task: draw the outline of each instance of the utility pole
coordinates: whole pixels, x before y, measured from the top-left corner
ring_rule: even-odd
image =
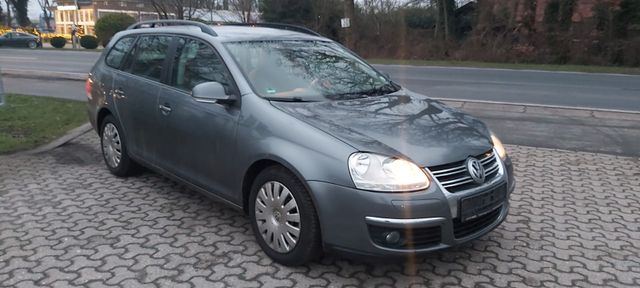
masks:
[[[342,28],[344,29],[345,41],[346,46],[351,49],[355,49],[355,38],[353,30],[353,27],[355,23],[354,13],[355,9],[355,5],[354,0],[344,0],[344,17],[342,20]]]

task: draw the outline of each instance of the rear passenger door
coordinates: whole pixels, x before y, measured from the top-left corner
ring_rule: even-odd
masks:
[[[181,37],[177,40],[176,50],[167,84],[160,94],[159,105],[167,108],[158,115],[162,127],[158,132],[160,136],[158,140],[159,154],[162,158],[161,167],[175,175],[209,191],[220,193],[230,198],[234,197],[223,183],[225,179],[231,179],[229,166],[234,161],[236,124],[239,113],[239,103],[228,105],[198,102],[191,95],[192,88],[201,83],[214,81],[223,84],[228,94],[238,94],[237,89],[229,72],[214,48],[204,41],[195,38]]]
[[[126,60],[122,70],[115,72],[112,93],[117,111],[124,130],[129,152],[147,162],[152,164],[156,163],[157,148],[158,110],[158,96],[162,82],[166,74],[167,56],[172,37],[164,35],[140,35],[133,49]]]

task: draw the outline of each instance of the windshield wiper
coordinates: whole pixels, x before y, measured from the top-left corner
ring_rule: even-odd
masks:
[[[383,85],[359,92],[353,94],[358,94],[370,96],[380,96],[388,94],[393,93],[399,90],[399,89],[394,83],[390,82]]]
[[[366,90],[355,92],[350,92],[328,95],[327,98],[333,100],[340,100],[364,98],[368,96],[380,96],[385,95],[399,91],[400,89],[398,85],[392,82],[390,82],[383,85]]]
[[[270,101],[285,102],[316,102],[316,101],[304,99],[300,97],[268,97],[264,98]]]

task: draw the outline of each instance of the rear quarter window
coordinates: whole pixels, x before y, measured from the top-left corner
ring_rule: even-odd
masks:
[[[109,52],[107,56],[105,61],[107,65],[111,67],[119,70],[127,53],[133,45],[135,39],[132,37],[127,37],[119,40],[113,47]]]

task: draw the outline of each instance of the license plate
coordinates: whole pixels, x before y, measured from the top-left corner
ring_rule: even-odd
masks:
[[[460,218],[462,222],[468,221],[486,214],[498,208],[506,200],[506,185],[502,185],[498,187],[486,192],[462,198],[460,202]]]

